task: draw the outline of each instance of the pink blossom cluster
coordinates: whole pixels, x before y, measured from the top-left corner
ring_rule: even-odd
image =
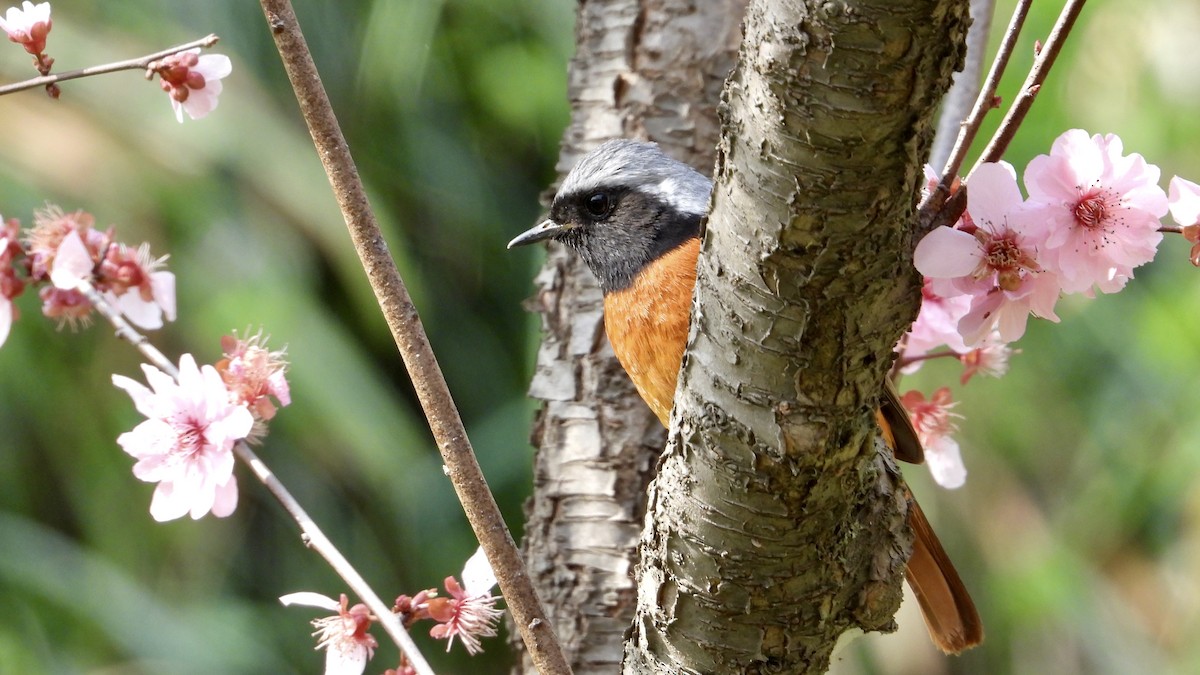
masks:
[[[420,619],[437,622],[430,632],[431,637],[448,640],[447,652],[457,637],[472,656],[482,650],[480,638],[496,636],[496,625],[503,612],[495,606],[498,597],[491,594],[497,582],[494,571],[480,547],[463,566],[461,584],[453,577],[447,577],[444,582],[449,597],[440,597],[435,589],[422,590],[413,596],[400,595],[391,610],[407,629]],[[378,644],[368,630],[376,619],[362,603],[348,607],[348,599],[343,593],[338,601],[315,592],[299,592],[282,596],[279,601],[286,606],[298,605],[314,607],[336,613],[312,621],[318,641],[317,648],[326,650],[325,675],[361,675]],[[384,672],[399,675],[415,672],[410,665],[403,661],[397,667]]]
[[[152,365],[142,365],[149,388],[125,376],[113,375],[113,384],[129,393],[138,411],[148,418],[116,440],[123,450],[137,460],[133,468],[135,478],[157,484],[150,507],[151,515],[160,522],[189,515],[195,520],[210,512],[219,517],[230,515],[237,506],[238,492],[233,470],[235,462],[233,447],[237,441],[265,436],[264,410],[273,418],[276,406],[265,399],[271,395],[282,405],[290,403],[281,352],[267,351],[261,333],[246,339],[222,338],[227,354],[218,366],[198,366],[190,353],[181,357],[176,377]]]
[[[955,356],[964,366],[963,385],[973,374],[1003,375],[1012,351],[1007,345],[1023,337],[1030,315],[1058,322],[1055,308],[1060,296],[1072,294],[1116,293],[1134,276],[1134,269],[1152,260],[1163,237],[1161,219],[1170,210],[1193,246],[1192,260],[1200,264],[1200,186],[1177,177],[1172,179],[1170,198],[1158,184],[1161,171],[1137,153],[1125,154],[1121,139],[1114,135],[1092,135],[1077,129],[1065,132],[1053,144],[1049,154],[1036,156],[1025,169],[1023,180],[1028,197],[1022,195],[1014,168],[1006,162],[983,164],[969,177],[967,210],[953,226],[937,227],[920,241],[914,253],[914,264],[924,277],[923,300],[918,319],[898,347],[902,369],[909,373],[931,356]],[[956,443],[947,440],[955,425],[949,423],[952,397],[948,389],[941,389],[929,400],[905,397],[929,456],[940,484],[956,487],[965,477]]]
[[[83,211],[68,213],[55,206],[49,206],[35,213],[34,226],[21,236],[19,222],[12,218],[0,225],[0,346],[18,315],[13,301],[29,286],[38,287],[44,315],[74,327],[89,323],[93,307],[84,290],[90,287],[133,324],[144,329],[161,329],[164,320],[175,320],[175,275],[162,269],[166,259],[152,257],[147,244],[132,248],[114,240],[114,228],[96,229],[93,216]]]

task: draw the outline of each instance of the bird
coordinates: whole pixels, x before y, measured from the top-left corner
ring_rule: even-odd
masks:
[[[578,254],[595,277],[604,296],[604,327],[616,356],[646,403],[666,428],[669,419],[688,332],[703,218],[707,212],[713,182],[690,166],[665,154],[655,143],[627,139],[605,141],[581,159],[565,176],[551,203],[548,218],[509,241],[508,249],[548,240],[560,241]],[[920,606],[933,643],[946,654],[957,654],[979,644],[983,638],[982,622],[966,588],[918,504],[912,499],[907,521],[914,533],[913,552],[906,566],[906,578]],[[920,464],[925,456],[916,431],[892,383],[886,379],[876,417],[883,438],[898,459]]]

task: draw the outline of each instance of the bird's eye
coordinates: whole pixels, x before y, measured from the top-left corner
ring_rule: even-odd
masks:
[[[609,215],[613,207],[613,201],[610,195],[606,192],[594,192],[586,198],[584,205],[585,209],[589,215],[595,218],[600,219]]]

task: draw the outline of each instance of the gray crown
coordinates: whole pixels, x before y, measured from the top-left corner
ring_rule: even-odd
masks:
[[[669,204],[682,213],[701,215],[706,213],[712,185],[709,179],[689,166],[666,155],[653,143],[624,139],[607,141],[585,156],[569,173],[558,190],[559,195],[585,194],[598,189],[618,187],[632,188],[654,196]]]

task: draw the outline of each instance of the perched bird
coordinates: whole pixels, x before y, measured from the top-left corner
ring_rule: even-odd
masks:
[[[662,423],[667,427],[687,336],[700,242],[700,223],[707,210],[712,184],[707,177],[664,154],[655,144],[629,140],[611,140],[584,156],[565,178],[553,200],[548,219],[511,240],[509,248],[551,239],[564,243],[580,255],[598,281],[604,295],[605,329],[616,355],[640,394]],[[905,575],[918,600],[934,643],[946,653],[959,653],[982,642],[982,626],[972,600],[920,508],[913,502],[908,519],[916,537]],[[922,463],[924,452],[908,415],[889,380],[876,415],[885,440],[900,460]]]

